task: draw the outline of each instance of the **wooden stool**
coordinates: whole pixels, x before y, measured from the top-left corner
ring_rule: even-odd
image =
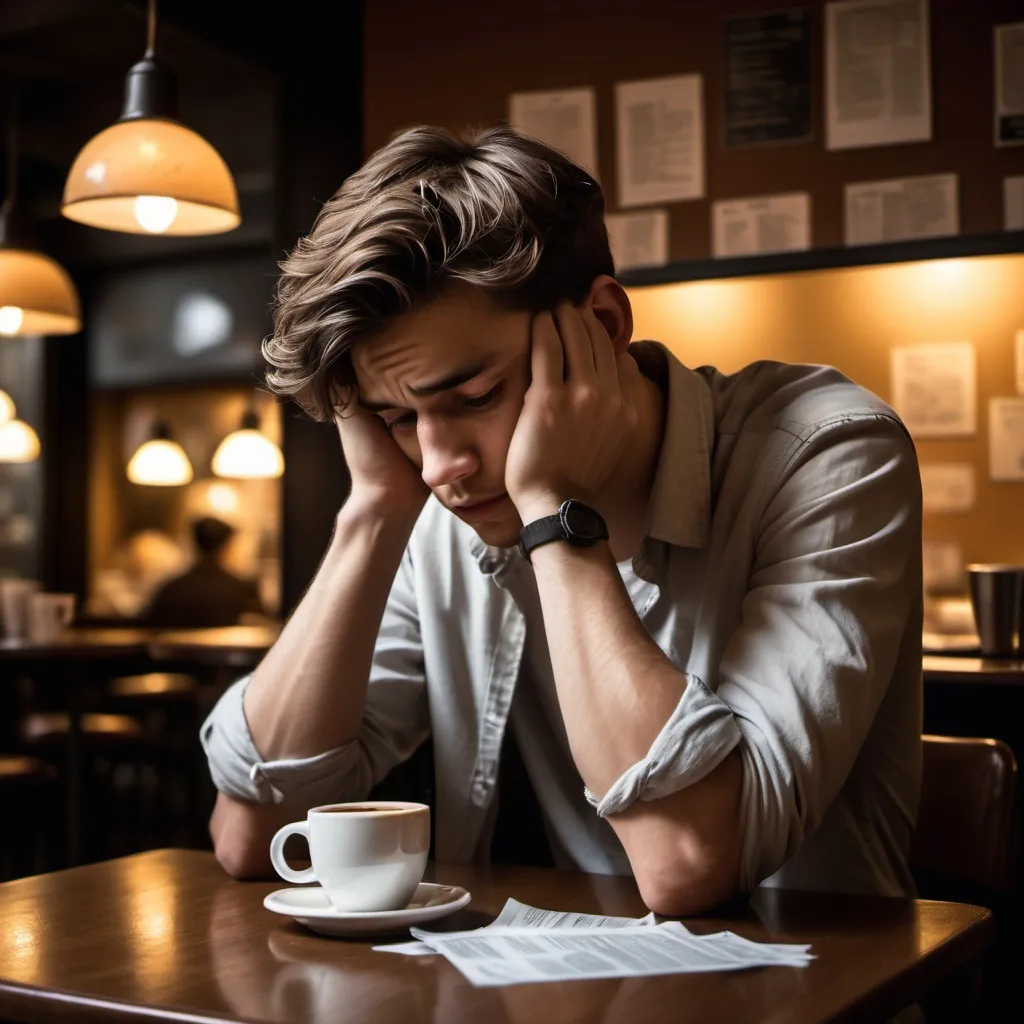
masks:
[[[89,859],[103,859],[135,852],[158,845],[148,839],[155,831],[158,777],[142,723],[132,716],[91,712],[81,715],[80,757],[77,761],[81,775],[81,841]],[[65,711],[29,712],[18,724],[23,748],[54,762],[67,778],[75,769],[68,756],[70,717]]]
[[[29,756],[0,754],[0,814],[4,821],[4,827],[0,832],[0,881],[46,870],[51,862],[49,836],[50,827],[55,816],[55,793],[58,774],[54,767],[41,759]]]
[[[170,700],[191,699],[197,691],[197,682],[193,676],[182,673],[153,672],[144,674],[119,677],[111,680],[108,687],[108,692],[111,697],[122,699],[133,699]]]
[[[83,742],[88,749],[138,744],[143,738],[142,724],[135,718],[125,715],[86,713],[81,717],[81,730]],[[32,747],[58,747],[65,743],[70,730],[70,716],[64,712],[32,712],[23,717],[19,729],[23,744]]]
[[[113,711],[129,713],[142,721],[157,770],[158,831],[161,844],[191,846],[206,843],[208,809],[200,806],[201,777],[205,770],[205,761],[199,741],[199,682],[193,675],[177,672],[153,672],[111,679],[107,687],[107,706]]]

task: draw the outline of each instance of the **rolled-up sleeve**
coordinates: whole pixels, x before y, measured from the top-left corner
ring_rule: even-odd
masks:
[[[779,868],[817,826],[849,775],[887,690],[912,611],[920,595],[920,479],[912,443],[898,420],[881,415],[841,419],[820,426],[796,444],[776,477],[754,540],[752,569],[739,623],[720,660],[716,692],[690,674],[681,700],[642,761],[628,769],[599,801],[589,792],[585,795],[601,816],[622,811],[637,799],[653,800],[684,789],[710,773],[735,748],[743,762],[741,886],[748,891]]]
[[[393,766],[407,759],[429,735],[429,724],[421,638],[416,604],[411,557],[407,549],[395,577],[383,615],[371,667],[361,733],[354,741],[312,757],[264,761],[254,744],[245,716],[244,695],[250,676],[239,680],[224,693],[201,727],[200,737],[216,789],[239,799],[260,803],[303,802],[308,806],[337,801],[363,799]]]
[[[920,600],[921,505],[919,472],[912,443],[897,420],[880,416],[843,421],[818,428],[794,453],[766,510],[757,536],[749,590],[743,602],[741,625],[729,642],[720,665],[718,696],[731,708],[742,737],[744,843],[740,883],[749,890],[778,869],[816,828],[848,777],[890,683],[910,617]]]

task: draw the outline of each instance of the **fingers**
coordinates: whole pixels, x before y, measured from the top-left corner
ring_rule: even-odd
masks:
[[[581,320],[588,334],[592,350],[597,380],[603,383],[613,381],[617,379],[616,361],[616,354],[612,343],[604,326],[597,316],[592,307],[587,306],[580,309]]]
[[[565,356],[565,381],[584,384],[596,382],[597,376],[595,367],[594,346],[588,330],[581,317],[580,312],[569,302],[559,304],[555,312],[555,317]]]
[[[535,316],[532,327],[531,362],[531,387],[550,389],[560,387],[563,382],[563,347],[551,313],[543,312]]]

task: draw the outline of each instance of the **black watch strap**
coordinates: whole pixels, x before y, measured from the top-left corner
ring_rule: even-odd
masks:
[[[603,519],[597,511],[577,500],[567,499],[556,514],[538,519],[524,526],[520,532],[519,551],[529,561],[533,550],[541,545],[558,540],[564,540],[575,546],[590,546],[603,539],[608,539],[608,532]]]

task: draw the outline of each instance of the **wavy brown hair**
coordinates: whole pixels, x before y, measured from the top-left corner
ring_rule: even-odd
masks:
[[[274,332],[263,343],[268,386],[280,396],[294,399],[314,418],[327,421],[355,390],[350,349],[371,338],[393,319],[430,300],[447,282],[462,281],[481,289],[502,306],[536,312],[566,300],[582,302],[596,276],[615,272],[605,229],[603,192],[590,174],[552,148],[502,126],[462,137],[438,127],[415,127],[400,134],[371,157],[322,208],[309,235],[299,241],[281,267],[274,308]]]

